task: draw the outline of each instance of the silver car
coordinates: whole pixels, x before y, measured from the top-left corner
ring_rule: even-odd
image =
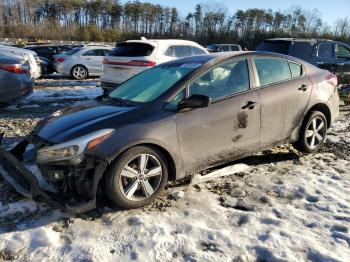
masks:
[[[30,68],[28,62],[24,62],[20,60],[5,56],[0,55],[0,103],[6,103],[28,95],[32,93],[33,89],[33,79],[30,75]]]
[[[108,55],[112,51],[111,47],[100,45],[92,45],[79,48],[75,49],[65,54],[55,56],[54,65],[55,70],[59,73],[65,75],[70,76],[75,79],[80,80],[85,79],[90,76],[97,76],[101,75],[104,56]]]

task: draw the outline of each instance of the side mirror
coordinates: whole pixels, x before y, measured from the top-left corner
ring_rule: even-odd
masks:
[[[183,100],[179,103],[178,108],[179,111],[185,109],[202,108],[209,107],[209,106],[211,103],[211,98],[207,96],[199,94],[194,94],[192,95],[186,99]]]

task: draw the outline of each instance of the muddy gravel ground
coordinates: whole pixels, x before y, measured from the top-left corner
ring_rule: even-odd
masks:
[[[41,261],[193,261],[348,261],[350,254],[350,109],[342,105],[340,118],[329,131],[327,141],[321,152],[305,155],[298,152],[288,145],[275,148],[206,172],[222,172],[224,176],[205,183],[192,183],[185,181],[169,184],[165,192],[150,206],[136,210],[116,210],[104,201],[97,210],[84,215],[72,216],[27,199],[18,194],[0,177],[0,260]],[[37,82],[34,94],[17,104],[0,110],[0,131],[6,134],[5,145],[11,144],[29,133],[40,119],[64,107],[96,97],[102,91],[96,87],[98,80],[74,81],[55,76],[49,79],[42,79]],[[238,162],[247,165],[247,170],[233,174],[225,170]]]

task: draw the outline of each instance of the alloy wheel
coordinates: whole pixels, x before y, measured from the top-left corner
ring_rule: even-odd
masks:
[[[162,175],[163,171],[160,163],[158,159],[154,156],[150,154],[139,154],[130,160],[123,168],[121,172],[120,177],[119,186],[122,193],[128,200],[137,201],[141,201],[146,199],[152,196],[156,192],[160,185],[162,179]]]
[[[76,66],[73,70],[73,74],[74,78],[79,79],[85,79],[87,77],[87,73],[86,69],[80,66]]]
[[[307,144],[310,149],[314,149],[321,145],[325,137],[326,133],[326,124],[322,118],[316,116],[310,121],[306,130],[305,138]]]

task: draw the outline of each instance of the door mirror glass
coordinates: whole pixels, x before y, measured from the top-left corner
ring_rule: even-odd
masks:
[[[192,95],[186,99],[182,100],[178,105],[178,110],[189,109],[198,108],[202,108],[209,107],[209,106],[211,103],[211,98],[207,96],[199,94],[195,94],[193,95]]]

